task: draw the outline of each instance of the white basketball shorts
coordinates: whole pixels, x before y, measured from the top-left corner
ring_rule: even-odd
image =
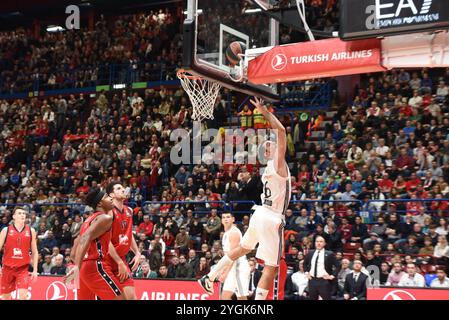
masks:
[[[277,267],[279,264],[283,249],[284,219],[283,215],[275,212],[263,206],[255,206],[256,209],[251,217],[248,228],[242,239],[241,244],[245,249],[254,249],[259,242],[256,254],[256,258],[264,260],[264,264],[267,265]]]

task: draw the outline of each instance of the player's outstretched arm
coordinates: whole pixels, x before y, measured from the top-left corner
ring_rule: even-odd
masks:
[[[37,236],[36,231],[35,232],[34,228],[31,228],[32,239],[31,244],[32,260],[33,270],[32,274],[31,279],[33,282],[36,278],[37,280],[38,268],[38,258],[37,239],[36,241]]]
[[[277,146],[276,155],[274,158],[274,163],[276,170],[279,175],[284,177],[287,176],[287,170],[286,166],[285,157],[287,146],[286,129],[278,119],[270,112],[269,112],[262,99],[255,97],[255,100],[250,100],[251,102],[265,118],[270,124],[271,128],[275,130],[277,141]]]
[[[131,265],[132,263],[132,269],[131,269],[133,272],[136,271],[140,263],[140,258],[141,254],[138,247],[137,242],[136,244],[134,233],[132,236],[131,249],[135,255],[134,256],[130,263]]]
[[[119,280],[122,281],[126,280],[129,276],[124,262],[120,257],[117,252],[113,244],[110,241],[109,246],[109,253],[111,257],[116,263],[118,266],[118,272]]]
[[[4,245],[7,233],[7,229],[6,227],[2,229],[0,233],[0,253]],[[2,273],[2,269],[0,265],[0,276]]]
[[[0,251],[2,250],[6,239],[7,233],[7,229],[9,228],[5,227],[1,230],[0,235]]]
[[[79,236],[75,238],[72,248],[70,256],[70,260],[74,263],[77,249],[78,248],[79,240],[80,237]]]

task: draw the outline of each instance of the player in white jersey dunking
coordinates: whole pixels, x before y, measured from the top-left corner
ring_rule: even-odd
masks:
[[[262,177],[263,188],[262,201],[262,206],[255,206],[255,210],[251,218],[248,229],[243,237],[240,245],[226,254],[209,273],[198,281],[205,291],[212,295],[213,292],[213,282],[221,272],[239,258],[249,253],[259,244],[256,255],[257,258],[264,260],[264,266],[263,273],[256,290],[255,300],[265,300],[276,276],[283,248],[284,215],[289,203],[291,194],[291,185],[290,172],[285,157],[287,145],[285,128],[277,118],[268,111],[262,100],[256,99],[252,103],[263,116],[267,119],[275,133],[277,142],[267,141],[263,144],[265,158],[269,160]]]
[[[245,255],[236,260],[235,262],[224,271],[220,277],[220,281],[223,282],[223,286],[221,298],[223,300],[231,300],[234,293],[236,294],[238,300],[246,300],[249,293],[250,267]],[[223,250],[225,254],[238,247],[240,244],[242,237],[242,232],[234,225],[235,219],[232,213],[222,213],[222,222],[225,232],[222,239]]]

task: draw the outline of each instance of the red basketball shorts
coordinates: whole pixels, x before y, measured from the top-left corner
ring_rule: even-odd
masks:
[[[80,279],[79,300],[94,300],[96,296],[103,300],[112,300],[122,294],[122,286],[117,278],[114,274],[109,264],[102,260],[89,260],[83,262],[80,272]]]
[[[1,294],[8,294],[17,289],[28,289],[30,280],[28,270],[29,265],[25,265],[20,267],[13,267],[3,266],[2,270],[1,285],[1,291],[0,289]]]

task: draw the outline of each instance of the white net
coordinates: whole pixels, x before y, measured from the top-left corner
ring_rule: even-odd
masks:
[[[179,70],[177,74],[178,78],[181,80],[181,84],[183,88],[188,94],[193,107],[192,120],[201,121],[205,119],[212,119],[214,118],[213,114],[215,102],[222,86],[219,83],[207,80],[197,76],[190,75],[184,70]]]

